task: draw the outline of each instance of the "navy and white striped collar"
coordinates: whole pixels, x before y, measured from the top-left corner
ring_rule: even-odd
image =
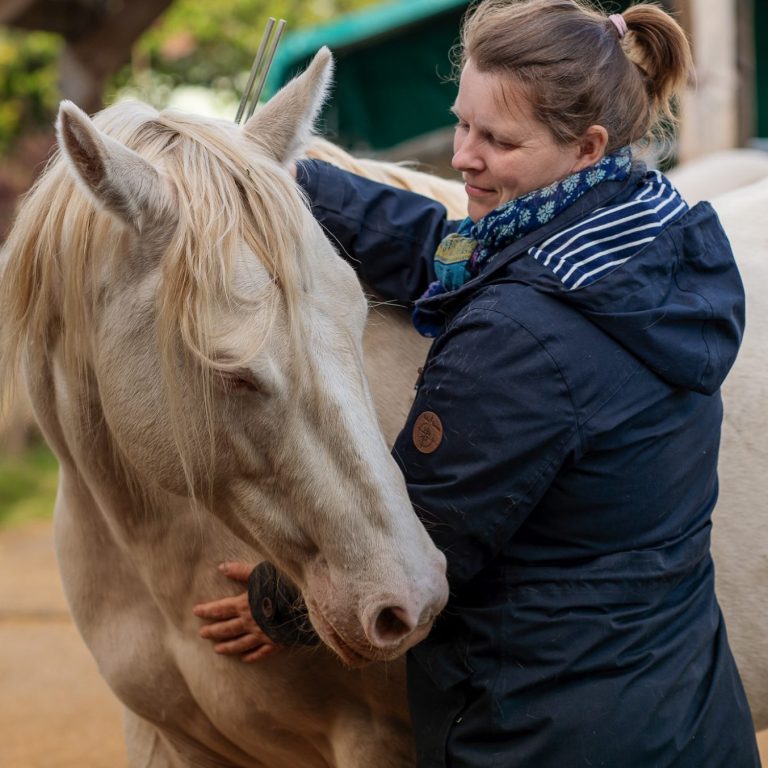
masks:
[[[688,206],[666,177],[657,171],[650,171],[645,178],[645,182],[630,199],[620,204],[598,208],[582,220],[557,232],[539,244],[530,248],[527,253],[556,275],[567,290],[575,290],[591,284],[604,277],[636,255],[655,239],[672,223],[686,213]]]

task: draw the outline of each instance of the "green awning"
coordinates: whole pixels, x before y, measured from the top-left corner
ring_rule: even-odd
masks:
[[[754,6],[754,39],[755,61],[755,91],[754,96],[756,107],[756,124],[754,128],[757,137],[768,137],[768,46],[766,42],[768,38],[768,2],[758,0]]]
[[[449,111],[455,99],[457,87],[452,78],[451,49],[458,43],[461,20],[469,4],[468,0],[394,0],[340,17],[331,23],[286,33],[280,45],[266,84],[265,95],[270,95],[304,68],[317,50],[325,44],[333,51],[336,61],[335,87],[319,123],[322,132],[337,143],[353,150],[381,150],[449,126],[455,121]],[[617,0],[618,10],[624,10],[631,4],[630,0]],[[671,0],[660,0],[663,7],[671,6]]]
[[[458,42],[460,22],[468,4],[467,0],[399,0],[343,16],[329,24],[290,32],[285,35],[272,66],[265,91],[268,96],[304,68],[317,50],[325,44],[333,51],[336,62],[335,83],[332,95],[319,122],[320,131],[338,143],[352,149],[384,149],[447,126],[454,122],[449,110],[455,98],[457,85],[451,80],[450,50]]]

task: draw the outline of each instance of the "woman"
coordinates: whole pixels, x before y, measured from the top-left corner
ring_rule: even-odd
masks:
[[[717,495],[716,469],[721,413],[719,388],[735,357],[743,327],[743,289],[727,240],[709,204],[689,208],[663,176],[632,161],[631,149],[671,117],[671,101],[690,73],[690,51],[679,25],[654,5],[638,5],[610,18],[574,0],[485,0],[464,22],[453,165],[463,176],[469,201],[466,221],[446,222],[444,209],[431,201],[352,176],[317,161],[301,162],[297,174],[318,218],[354,262],[362,280],[387,297],[415,303],[415,326],[436,339],[425,364],[412,411],[394,449],[416,510],[448,560],[452,600],[430,636],[408,654],[408,685],[420,768],[456,766],[563,768],[568,766],[750,768],[759,764],[751,720],[715,596],[709,545],[710,517]],[[227,619],[202,628],[220,651],[261,659],[275,648],[245,619],[242,599],[199,606],[198,616]],[[243,580],[251,568],[235,563],[224,571]]]

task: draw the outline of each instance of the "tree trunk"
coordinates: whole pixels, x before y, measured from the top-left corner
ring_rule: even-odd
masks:
[[[61,61],[60,84],[62,95],[73,101],[88,113],[93,113],[102,107],[104,86],[107,78],[130,61],[132,46],[146,28],[171,4],[172,0],[132,0],[132,2],[122,4],[116,12],[104,18],[100,25],[77,39],[68,43]]]

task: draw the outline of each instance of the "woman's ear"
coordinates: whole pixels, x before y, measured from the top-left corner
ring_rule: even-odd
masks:
[[[608,141],[608,132],[602,125],[591,125],[577,143],[578,147],[578,159],[574,171],[578,171],[595,164],[600,161],[605,154]]]

